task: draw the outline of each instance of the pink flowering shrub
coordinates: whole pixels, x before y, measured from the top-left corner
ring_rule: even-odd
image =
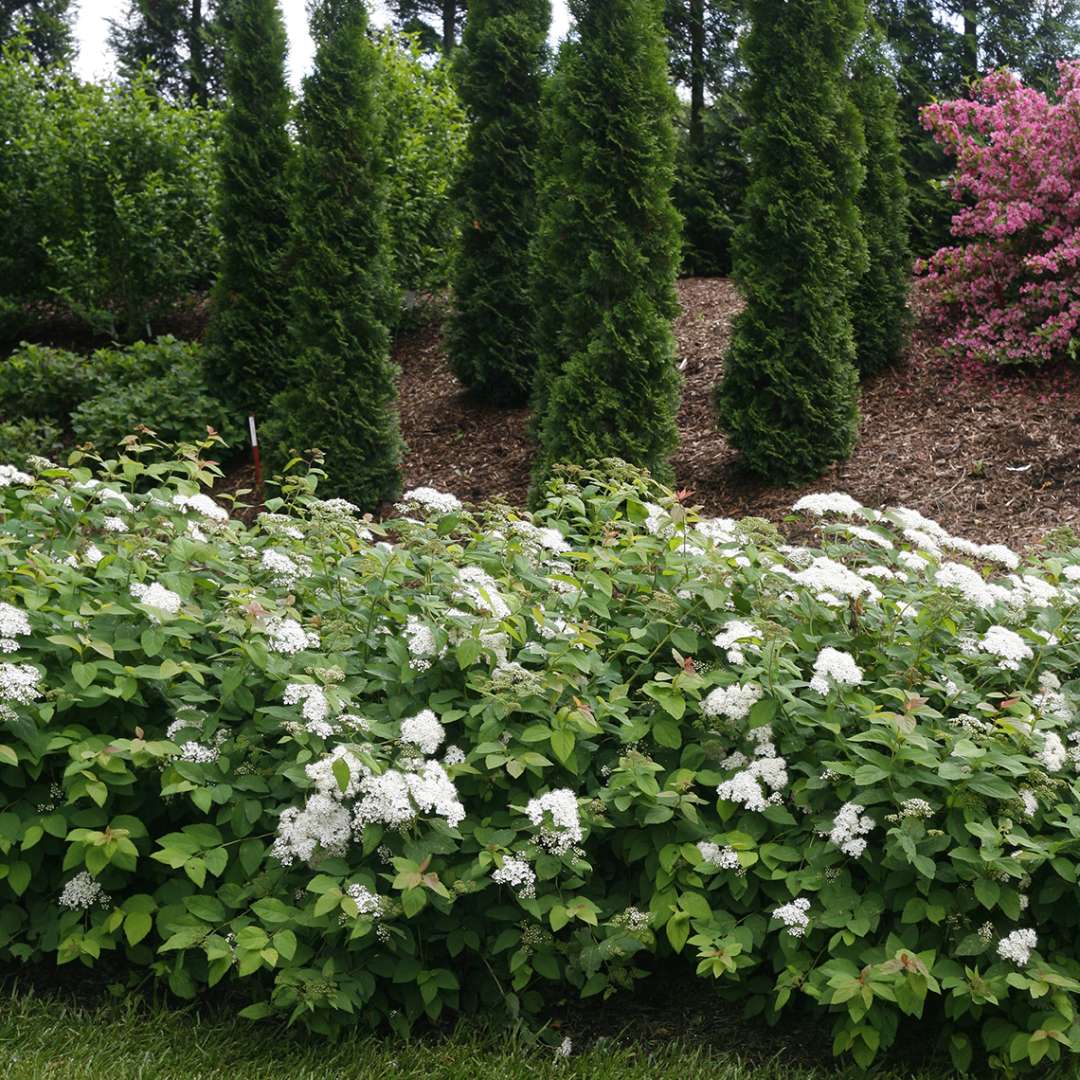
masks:
[[[923,123],[956,162],[951,193],[966,205],[953,218],[952,231],[962,245],[943,248],[915,267],[922,275],[927,319],[943,331],[945,349],[966,358],[1006,364],[1046,362],[1076,355],[1075,336],[1080,313],[1080,62],[1062,62],[1056,102],[1035,89],[1024,87],[1014,75],[1003,71],[986,76],[977,86],[973,97],[929,105],[922,110]]]

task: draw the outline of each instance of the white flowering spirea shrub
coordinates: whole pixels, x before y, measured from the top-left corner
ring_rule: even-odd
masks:
[[[496,508],[473,514],[443,492],[408,493],[396,520],[371,524],[343,500],[319,501],[312,476],[298,479],[250,525],[204,491],[214,472],[192,447],[159,464],[147,448],[132,445],[118,461],[26,472],[0,467],[0,961],[121,962],[188,998],[227,980],[248,992],[247,1017],[282,1016],[324,1033],[355,1023],[407,1028],[452,1009],[540,1014],[550,997],[609,995],[677,956],[754,1015],[820,1009],[834,1026],[835,1048],[865,1064],[893,1043],[904,1018],[921,1018],[962,1069],[992,1062],[1034,1065],[1080,1048],[1077,868],[1080,861],[1078,662],[1080,551],[1021,559],[1004,547],[963,542],[908,508],[877,513],[840,496],[814,496],[797,506],[819,530],[820,548],[789,547],[764,523],[701,519],[627,468],[559,480],[536,518]]]

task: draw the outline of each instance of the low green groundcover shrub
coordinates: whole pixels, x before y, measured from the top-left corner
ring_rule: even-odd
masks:
[[[43,440],[55,442],[56,425],[71,432],[78,442],[91,442],[102,451],[111,450],[140,423],[168,441],[200,438],[210,424],[233,446],[241,445],[243,432],[221,402],[211,395],[205,383],[198,344],[164,335],[151,342],[138,342],[126,347],[101,348],[88,355],[57,348],[23,343],[15,353],[0,361],[0,417],[22,417],[12,432],[0,426],[0,450],[10,443],[14,450],[48,456]],[[39,439],[26,424],[28,419],[43,421]],[[22,465],[21,457],[9,456],[5,460]]]
[[[703,519],[627,468],[560,477],[536,518],[495,506],[470,513],[451,496],[421,488],[406,495],[401,518],[380,524],[358,518],[344,500],[319,501],[313,476],[297,479],[249,526],[200,489],[213,479],[199,447],[157,464],[144,446],[105,466],[0,471],[0,645],[8,654],[0,664],[0,959],[94,963],[110,953],[187,999],[227,979],[247,989],[246,1017],[283,1016],[321,1032],[384,1023],[403,1033],[422,1018],[481,1008],[536,1016],[557,994],[610,995],[647,975],[652,957],[685,963],[770,1022],[801,1005],[830,1017],[836,1048],[865,1065],[894,1042],[903,1017],[924,1017],[963,1070],[983,1062],[1034,1064],[1080,1049],[1077,866],[1080,859],[1077,698],[1080,550],[1021,560],[1005,547],[960,541],[912,510],[872,511],[839,494],[801,500],[820,528],[821,549],[790,547],[765,523]]]

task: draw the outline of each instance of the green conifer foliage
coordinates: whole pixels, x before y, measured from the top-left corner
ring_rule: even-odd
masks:
[[[226,81],[229,103],[225,114],[220,155],[222,182],[218,218],[222,239],[222,264],[212,302],[211,320],[207,333],[206,367],[208,383],[225,402],[238,411],[262,414],[273,395],[284,386],[282,346],[288,321],[287,277],[283,260],[290,237],[287,168],[292,150],[287,129],[291,100],[285,77],[286,36],[277,0],[234,0],[230,5],[226,44]]]
[[[540,100],[551,0],[471,0],[461,48],[455,53],[460,95],[471,121],[462,171],[456,189],[462,231],[454,278],[455,311],[449,326],[448,349],[452,366],[462,384],[480,398],[503,404],[521,404],[528,399],[535,367],[532,309],[528,276],[528,249],[535,227],[535,161],[540,122]]]
[[[674,93],[667,80],[665,36],[657,0],[570,0],[578,37],[562,46],[558,69],[546,91],[546,117],[541,156],[540,217],[535,248],[533,295],[537,313],[538,375],[534,398],[539,451],[533,480],[540,486],[555,464],[615,456],[649,469],[662,480],[670,478],[669,457],[677,441],[676,414],[680,390],[671,324],[678,308],[674,286],[680,255],[680,221],[671,198],[675,159]]]
[[[866,148],[865,163],[866,173],[858,198],[861,226],[867,248],[868,268],[855,285],[851,300],[857,369],[864,376],[880,370],[898,360],[905,343],[908,324],[907,297],[912,264],[908,239],[907,186],[898,128],[899,100],[894,77],[879,34],[873,30],[864,36],[855,60],[851,90],[852,100],[862,116]]]
[[[750,0],[751,28],[745,51],[751,77],[746,98],[750,175],[743,222],[735,235],[735,271],[747,303],[737,319],[716,398],[720,424],[752,472],[765,479],[794,482],[809,479],[851,452],[857,431],[857,379],[849,300],[855,277],[865,268],[865,251],[858,224],[856,193],[862,178],[862,125],[847,93],[845,66],[861,22],[860,0]]]
[[[401,444],[395,409],[395,370],[389,358],[389,321],[395,304],[388,262],[390,246],[385,214],[384,117],[376,95],[380,76],[378,49],[368,37],[365,0],[319,0],[312,10],[311,27],[316,50],[314,71],[305,80],[299,121],[294,282],[289,386],[272,403],[273,421],[266,428],[272,463],[280,463],[288,449],[320,448],[329,478],[319,490],[371,509],[398,492]]]

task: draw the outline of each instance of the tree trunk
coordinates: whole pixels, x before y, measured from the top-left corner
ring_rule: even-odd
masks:
[[[976,77],[979,73],[978,38],[978,13],[975,0],[966,0],[963,16],[964,49],[963,54],[964,73],[970,78]]]
[[[443,0],[442,9],[442,46],[443,54],[448,56],[456,45],[456,29],[458,0]]]
[[[705,105],[705,0],[689,0],[690,81],[690,89],[691,93],[689,135],[690,146],[694,149],[700,148],[704,140],[703,116]]]
[[[188,78],[188,100],[205,108],[209,99],[207,70],[206,69],[203,30],[202,0],[191,0],[191,12],[188,28],[189,67]]]

